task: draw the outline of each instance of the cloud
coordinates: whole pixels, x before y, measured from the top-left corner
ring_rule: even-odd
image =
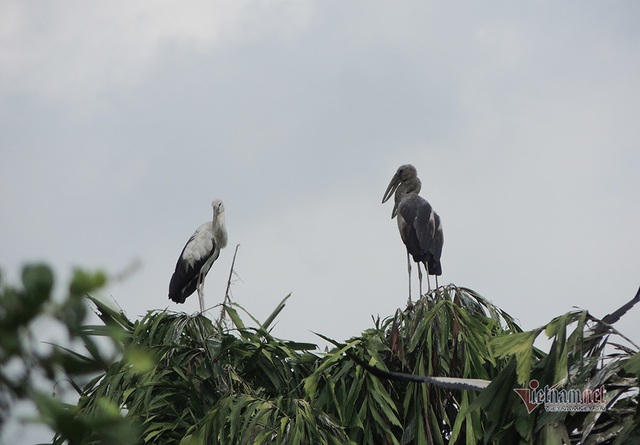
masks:
[[[146,67],[168,46],[179,46],[189,51],[202,54],[214,47],[225,47],[240,41],[256,39],[264,32],[286,33],[305,23],[310,9],[309,2],[282,2],[275,11],[269,2],[250,2],[241,0],[216,2],[199,1],[181,5],[166,1],[112,2],[91,6],[83,2],[39,4],[31,2],[9,1],[4,3],[1,24],[2,32],[0,42],[0,96],[5,97],[23,95],[47,102],[64,100],[86,111],[85,107],[93,108],[108,99],[110,89],[128,87],[139,83]]]

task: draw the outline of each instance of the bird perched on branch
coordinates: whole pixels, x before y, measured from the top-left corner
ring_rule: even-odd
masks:
[[[409,280],[409,304],[411,304],[411,267],[410,254],[417,264],[420,287],[420,292],[422,296],[422,273],[420,267],[421,262],[427,274],[428,287],[430,291],[429,275],[436,275],[436,287],[438,286],[437,277],[443,273],[440,261],[444,239],[440,217],[432,208],[428,201],[418,195],[421,189],[421,182],[417,175],[416,168],[410,164],[406,164],[399,167],[389,184],[383,197],[382,203],[385,203],[393,194],[395,201],[392,213],[392,219],[397,216],[397,222],[401,238],[407,249],[407,256]]]
[[[168,297],[176,303],[183,303],[194,291],[198,291],[200,311],[204,312],[204,279],[213,264],[220,254],[220,250],[227,245],[227,235],[225,224],[224,206],[221,200],[217,199],[212,202],[213,216],[212,220],[201,225],[187,242],[178,259],[175,270],[170,280]]]

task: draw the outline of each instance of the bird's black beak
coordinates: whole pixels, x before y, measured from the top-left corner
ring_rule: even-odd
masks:
[[[401,182],[401,180],[398,174],[396,173],[393,177],[388,186],[384,194],[382,201],[382,203],[385,203],[394,193],[396,189],[397,189]]]
[[[396,203],[394,203],[394,207],[393,207],[391,219],[395,218],[397,214],[398,204]]]

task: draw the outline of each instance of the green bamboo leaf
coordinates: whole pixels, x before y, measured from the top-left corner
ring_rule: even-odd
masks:
[[[184,436],[179,443],[179,445],[203,445],[206,443],[201,437],[191,434]],[[145,439],[145,442],[149,442],[149,441]]]
[[[640,353],[636,353],[627,360],[626,361],[624,365],[624,369],[628,372],[635,374],[639,376],[640,376]]]
[[[379,431],[387,440],[394,444],[399,445],[397,438],[395,437],[385,421],[382,417],[379,412],[375,407],[372,407],[368,410],[372,418],[375,422],[375,429]]]
[[[244,330],[245,326],[243,322],[239,316],[236,310],[230,305],[224,305],[224,308],[227,313],[231,319],[236,328],[240,330]]]
[[[262,324],[262,326],[266,331],[268,328],[275,319],[284,308],[286,304],[286,302],[289,298],[291,295],[291,293],[284,297],[284,298]]]
[[[466,414],[469,406],[468,399],[468,392],[464,391],[462,394],[460,406],[460,414],[456,417],[451,433],[451,437],[448,443],[455,444],[459,434],[460,434],[461,428],[464,422],[468,422],[470,415]],[[468,425],[467,432],[467,443],[476,443],[476,441],[470,442],[469,439],[469,430],[473,430],[473,428],[469,428],[470,425]]]
[[[154,443],[154,439],[158,436],[165,432],[163,431],[165,430],[158,429],[156,430],[151,432],[144,436],[143,441],[146,443]],[[182,439],[180,443],[182,445],[189,445],[195,443],[192,441],[192,437],[193,436],[189,435]]]
[[[385,415],[388,421],[389,421],[396,426],[401,427],[402,425],[397,416],[395,411],[396,411],[395,405],[393,403],[390,399],[388,395],[384,390],[380,391],[380,390],[374,388],[370,393],[372,397],[375,401],[380,409]]]
[[[544,374],[548,380],[554,384],[566,378],[568,373],[568,358],[566,332],[566,325],[569,320],[570,314],[566,314],[557,318],[546,326],[545,331],[547,335],[551,334],[550,338],[555,337],[546,360]]]
[[[499,357],[506,357],[510,355],[514,355],[517,362],[517,369],[518,383],[523,384],[528,383],[531,370],[533,363],[533,344],[542,329],[537,329],[532,331],[509,334],[491,339],[490,346],[494,354]]]
[[[132,346],[126,350],[124,357],[132,368],[132,371],[137,374],[144,374],[150,372],[156,365],[156,359],[150,354],[148,350],[138,347]]]

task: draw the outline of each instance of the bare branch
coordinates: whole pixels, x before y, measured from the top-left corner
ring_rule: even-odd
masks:
[[[231,303],[230,292],[231,281],[234,274],[234,267],[238,249],[241,246],[238,243],[235,248],[229,273],[224,299],[220,315],[220,316],[218,321],[220,325],[223,321],[226,311],[225,310],[225,305]]]

